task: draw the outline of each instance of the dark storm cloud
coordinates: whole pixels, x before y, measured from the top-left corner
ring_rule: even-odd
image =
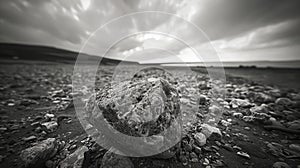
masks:
[[[131,0],[109,1],[111,0],[11,0],[7,1],[0,1],[0,41],[5,42],[18,42],[51,45],[70,49],[79,50],[89,35],[102,25],[110,20],[129,13],[143,11],[161,11],[171,13],[184,18],[200,27],[208,36],[217,49],[224,50],[252,50],[265,48],[284,47],[299,45],[300,23],[299,0],[199,0],[141,0],[137,1]],[[162,30],[167,30],[184,38],[195,46],[192,47],[202,46],[202,42],[195,38],[195,32],[189,30],[183,25],[174,25],[174,20],[161,17],[145,17],[147,18],[134,19],[105,30],[106,36],[96,37],[92,44],[88,44],[87,52],[98,53],[102,45],[112,43],[114,38],[118,33],[129,34],[134,31],[138,31],[146,27],[157,31]],[[142,41],[135,39],[130,40],[112,48],[112,54],[117,55],[127,51],[134,52],[146,45],[157,46],[158,41],[149,39]],[[171,41],[161,39],[159,45],[172,50],[176,49],[178,53],[184,53],[185,48],[180,47]],[[138,22],[144,23],[139,27]]]

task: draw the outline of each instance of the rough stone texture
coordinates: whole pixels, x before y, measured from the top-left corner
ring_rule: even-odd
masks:
[[[82,166],[82,165],[84,158],[84,153],[89,150],[88,149],[86,146],[83,146],[79,148],[74,152],[66,158],[60,163],[60,168],[67,168],[71,167],[76,168],[81,168]]]
[[[88,114],[87,119],[93,126],[99,124],[99,118],[103,118],[113,129],[130,136],[141,137],[147,137],[154,136],[150,139],[144,141],[158,148],[158,149],[164,146],[164,142],[168,142],[163,136],[158,134],[162,133],[173,124],[178,124],[175,120],[178,116],[180,111],[179,100],[179,96],[176,89],[167,81],[159,77],[156,78],[152,76],[148,77],[144,77],[140,78],[138,74],[134,79],[124,81],[98,92],[95,96],[91,97],[89,102],[87,103],[86,108]],[[132,146],[132,142],[123,141],[118,139],[123,146]],[[175,133],[169,133],[168,135],[174,136],[174,139],[179,139]],[[100,108],[100,113],[99,113],[95,107]],[[171,128],[174,132],[178,127]],[[169,142],[173,140],[169,139]]]
[[[45,162],[55,155],[57,153],[58,147],[57,142],[55,138],[49,138],[45,140],[40,142],[34,146],[26,149],[22,151],[20,156],[22,161],[24,162],[25,167],[35,168],[43,167]]]

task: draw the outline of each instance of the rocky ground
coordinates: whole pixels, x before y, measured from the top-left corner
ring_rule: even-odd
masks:
[[[253,82],[242,78],[227,76],[227,81],[224,85],[219,81],[210,79],[205,72],[198,70],[193,71],[176,68],[170,70],[174,75],[175,81],[173,85],[179,93],[183,118],[184,137],[177,146],[176,152],[167,152],[157,156],[141,158],[130,158],[117,155],[101,147],[89,136],[85,132],[76,116],[72,98],[77,95],[83,94],[91,90],[90,86],[84,86],[80,92],[72,93],[72,85],[73,65],[58,65],[52,64],[36,65],[16,64],[14,65],[1,65],[0,70],[0,111],[1,115],[0,128],[0,167],[49,167],[112,167],[162,167],[275,167],[300,167],[300,94],[298,90],[284,89]],[[107,66],[101,69],[97,82],[98,89],[107,84],[113,77],[114,68]],[[118,77],[125,77],[130,68],[125,68]]]

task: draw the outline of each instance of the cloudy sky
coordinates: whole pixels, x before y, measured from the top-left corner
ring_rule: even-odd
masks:
[[[133,60],[141,62],[172,62],[183,61],[187,62],[200,61],[192,49],[200,51],[199,56],[204,60],[216,61],[215,50],[222,61],[244,61],[267,60],[300,60],[300,0],[295,0],[0,0],[0,42],[7,42],[46,45],[78,51],[85,45],[84,52],[96,55],[103,55],[109,47],[106,57]],[[149,13],[129,14],[143,11],[161,11],[155,14],[153,12]],[[194,26],[199,27],[201,31],[197,30]]]

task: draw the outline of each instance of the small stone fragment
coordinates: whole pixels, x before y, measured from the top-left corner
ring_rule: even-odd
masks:
[[[67,168],[71,167],[76,168],[81,168],[82,166],[82,165],[84,158],[84,153],[89,150],[88,149],[86,146],[83,146],[79,148],[74,152],[70,155],[65,158],[64,160],[60,162],[60,168]]]
[[[206,143],[206,136],[202,133],[196,133],[194,136],[195,142],[200,146],[204,146]]]
[[[245,158],[250,159],[250,155],[244,152],[239,151],[238,153],[237,151],[237,155],[238,155]]]
[[[36,140],[38,138],[35,136],[30,136],[22,139],[26,142]]]
[[[272,167],[275,168],[290,168],[290,167],[287,163],[283,162],[275,162]]]

